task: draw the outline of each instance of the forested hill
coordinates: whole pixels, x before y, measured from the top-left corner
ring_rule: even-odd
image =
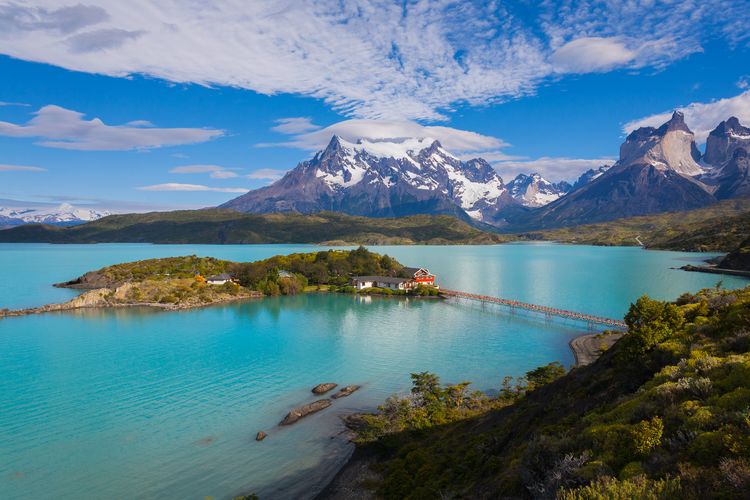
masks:
[[[509,237],[483,231],[453,217],[424,215],[395,218],[367,218],[327,212],[311,215],[289,214],[243,214],[229,209],[210,209],[138,214],[113,215],[79,226],[64,228],[42,225],[28,225],[0,231],[0,242],[93,243],[116,242],[124,243],[201,244],[325,243],[342,244],[491,244],[506,241]]]

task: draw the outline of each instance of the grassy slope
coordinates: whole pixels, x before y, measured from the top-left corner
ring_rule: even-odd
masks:
[[[513,238],[484,232],[450,216],[413,216],[394,219],[357,217],[325,212],[316,215],[276,214],[261,215],[243,214],[229,210],[212,209],[210,210],[164,212],[110,216],[97,221],[70,228],[63,228],[35,225],[0,231],[0,242],[94,243],[99,242],[205,243],[233,244],[252,243],[313,243],[332,241],[367,244],[390,243],[406,244],[417,243],[437,244],[444,243],[498,243]]]
[[[727,201],[708,207],[686,212],[677,212],[621,219],[605,223],[584,225],[575,227],[527,233],[522,236],[534,239],[554,240],[568,243],[606,245],[621,245],[630,246],[637,245],[636,236],[649,248],[697,251],[730,251],[738,247],[740,243],[750,235],[750,198]]]
[[[419,423],[408,430],[383,436],[363,448],[381,457],[375,467],[383,478],[370,486],[384,498],[555,498],[555,494],[570,498],[736,498],[750,490],[750,288],[734,292],[708,291],[681,299],[679,308],[645,299],[638,310],[646,311],[634,321],[630,332],[596,362],[503,403],[504,393],[494,402],[480,404],[490,409],[478,415],[471,409],[451,423],[429,426],[426,414],[446,415],[445,405],[420,406],[421,396],[393,414],[393,420]],[[381,415],[366,433],[384,434]]]

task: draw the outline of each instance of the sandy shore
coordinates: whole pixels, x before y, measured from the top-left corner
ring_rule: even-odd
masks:
[[[601,355],[602,349],[608,349],[618,340],[623,336],[624,332],[613,332],[607,334],[599,333],[585,334],[572,339],[569,344],[575,358],[577,367],[584,366],[592,363]]]

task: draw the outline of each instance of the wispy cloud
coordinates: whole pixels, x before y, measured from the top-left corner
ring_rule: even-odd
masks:
[[[212,192],[235,193],[244,193],[250,190],[249,189],[243,188],[211,187],[203,185],[175,183],[166,183],[160,184],[139,187],[136,189],[143,191],[166,191],[189,192]]]
[[[509,147],[508,143],[499,138],[465,130],[442,126],[426,126],[412,121],[398,120],[374,120],[360,119],[342,121],[324,128],[318,128],[308,133],[293,134],[289,140],[282,142],[257,144],[258,147],[290,147],[310,151],[314,151],[324,148],[334,134],[349,142],[355,142],[360,139],[379,140],[410,138],[429,138],[437,140],[449,151],[463,156],[468,155],[492,156],[496,158],[511,159],[500,150]]]
[[[108,125],[98,118],[86,120],[83,113],[52,105],[47,105],[38,110],[33,118],[25,124],[17,124],[0,121],[0,136],[31,138],[38,137],[43,139],[36,144],[47,147],[76,150],[102,151],[127,150],[139,149],[144,150],[168,146],[180,145],[204,142],[221,136],[225,132],[221,130],[198,128],[158,128],[140,121],[124,125]]]
[[[239,174],[222,166],[216,165],[205,165],[201,164],[199,165],[188,165],[175,167],[169,170],[169,173],[178,174],[209,174],[210,177],[216,179],[226,179],[239,177]]]
[[[258,180],[270,180],[274,181],[279,179],[284,176],[285,171],[277,169],[263,168],[264,169],[259,169],[245,176],[249,179]]]
[[[551,60],[556,70],[560,72],[582,73],[606,71],[616,67],[628,64],[636,57],[637,52],[628,48],[624,42],[615,38],[589,37],[583,37],[570,41],[552,53]]]
[[[308,117],[290,117],[288,118],[282,118],[275,121],[278,124],[270,129],[274,131],[285,134],[298,134],[312,131],[321,128],[311,122],[313,121]]]
[[[701,143],[705,141],[709,133],[722,121],[732,116],[737,117],[745,126],[750,125],[750,89],[734,97],[720,99],[705,103],[695,102],[678,108],[685,116],[685,121],[695,134],[697,141]],[[672,110],[662,112],[628,122],[624,125],[622,130],[626,134],[638,128],[647,126],[658,127],[670,118]]]
[[[555,182],[563,180],[572,182],[578,178],[582,172],[592,168],[596,168],[602,165],[612,165],[616,160],[612,158],[582,159],[559,157],[541,157],[541,158],[519,161],[510,161],[498,162],[493,165],[505,182],[508,182],[521,173],[525,174],[538,173],[550,181]]]
[[[44,168],[33,166],[12,165],[4,164],[0,164],[0,172],[15,171],[21,171],[42,172],[47,170]]]
[[[440,120],[458,105],[480,106],[535,93],[537,86],[566,72],[606,71],[618,68],[662,67],[701,50],[704,40],[721,39],[737,45],[749,39],[742,20],[747,18],[746,3],[717,0],[688,0],[677,2],[655,2],[607,0],[532,0],[521,7],[512,2],[355,0],[335,4],[322,0],[305,0],[274,2],[215,2],[207,9],[203,3],[168,0],[99,0],[96,6],[79,5],[54,9],[41,0],[0,6],[0,52],[17,58],[49,63],[74,70],[117,76],[143,74],[172,81],[246,88],[263,94],[292,93],[322,99],[337,111],[354,118]],[[294,133],[313,132],[301,118],[276,126]]]
[[[26,107],[30,106],[30,105],[26,103],[14,102],[0,101],[0,107],[6,107],[13,106]]]

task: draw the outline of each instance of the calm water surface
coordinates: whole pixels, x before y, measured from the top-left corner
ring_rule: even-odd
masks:
[[[463,302],[366,298],[337,295],[310,295],[269,299],[171,314],[147,310],[81,311],[0,320],[0,498],[226,498],[240,493],[257,492],[264,498],[307,498],[326,482],[351,448],[340,435],[339,414],[374,407],[391,393],[409,390],[409,371],[436,371],[445,382],[473,381],[478,389],[497,389],[504,374],[517,375],[548,361],[574,362],[566,343],[581,332],[582,326]],[[721,277],[670,269],[709,255],[547,244],[517,244],[487,247],[373,247],[409,265],[429,266],[443,286],[620,318],[633,299],[644,293],[665,299],[715,284]],[[245,246],[59,245],[0,245],[0,307],[25,307],[69,299],[75,292],[49,286],[102,266],[142,258],[195,254],[237,260],[254,260],[272,255],[318,249],[311,246],[269,245]],[[283,430],[276,425],[291,407],[313,400],[310,387],[323,381],[363,385],[363,389],[326,410]],[[726,287],[747,286],[747,279],[723,277]],[[256,443],[253,436],[261,429],[270,435],[263,443]]]

